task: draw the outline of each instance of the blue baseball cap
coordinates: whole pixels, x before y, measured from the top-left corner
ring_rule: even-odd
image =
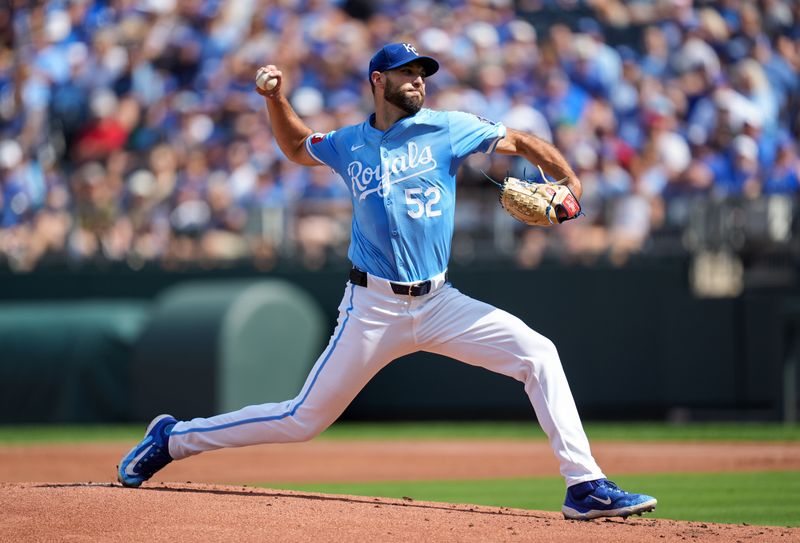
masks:
[[[414,61],[417,61],[421,63],[426,73],[426,77],[433,75],[439,68],[439,63],[432,57],[419,55],[414,46],[408,43],[393,43],[385,46],[375,53],[370,62],[369,66],[368,79],[373,71],[383,72],[394,69]]]

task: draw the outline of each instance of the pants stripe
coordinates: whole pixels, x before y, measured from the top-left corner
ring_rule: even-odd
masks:
[[[334,339],[331,348],[326,355],[313,377],[305,393],[298,403],[289,411],[276,415],[265,417],[257,417],[206,428],[188,429],[172,433],[171,435],[182,435],[199,432],[211,432],[248,424],[285,419],[283,418],[294,416],[296,412],[306,400],[318,378],[336,347],[339,340],[343,333],[349,319],[350,313],[353,308],[353,300],[355,289],[355,285],[349,284],[351,291],[349,302],[349,306],[346,310],[345,318],[342,323],[339,332]]]

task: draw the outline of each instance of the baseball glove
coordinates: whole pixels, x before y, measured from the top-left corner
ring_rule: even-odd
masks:
[[[514,218],[529,225],[542,226],[548,226],[578,217],[581,213],[581,206],[577,199],[569,188],[563,184],[563,180],[555,183],[547,181],[538,182],[507,176],[501,184],[500,202],[503,208]]]

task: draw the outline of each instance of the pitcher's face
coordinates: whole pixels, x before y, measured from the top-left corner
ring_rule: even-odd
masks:
[[[384,72],[386,79],[384,91],[384,99],[410,115],[417,113],[423,107],[425,96],[425,70],[419,62],[413,62],[395,69]]]

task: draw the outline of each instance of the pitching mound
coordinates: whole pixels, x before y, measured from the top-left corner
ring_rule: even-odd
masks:
[[[111,481],[117,460],[131,447],[131,443],[104,443],[73,445],[0,446],[0,501],[0,541],[255,541],[373,541],[568,542],[583,541],[634,542],[800,542],[800,529],[671,521],[643,517],[585,522],[566,521],[557,513],[491,507],[267,490],[234,484],[239,481],[301,482],[450,479],[490,477],[529,477],[557,474],[557,466],[547,443],[536,441],[441,441],[351,442],[322,440],[309,443],[252,447],[219,451],[172,463],[141,489],[126,489],[111,483],[77,483],[73,481]],[[680,443],[629,444],[597,442],[594,451],[609,473],[800,469],[800,444]],[[163,482],[176,480],[197,483],[227,483],[232,486]]]
[[[274,541],[417,541],[421,542],[484,541],[544,542],[613,541],[619,543],[665,542],[800,541],[800,529],[684,522],[634,517],[627,520],[566,521],[557,513],[479,506],[280,491],[243,487],[166,483],[153,484],[139,489],[127,489],[111,483],[1,483],[0,488],[0,530],[5,541],[96,540],[111,541]]]

